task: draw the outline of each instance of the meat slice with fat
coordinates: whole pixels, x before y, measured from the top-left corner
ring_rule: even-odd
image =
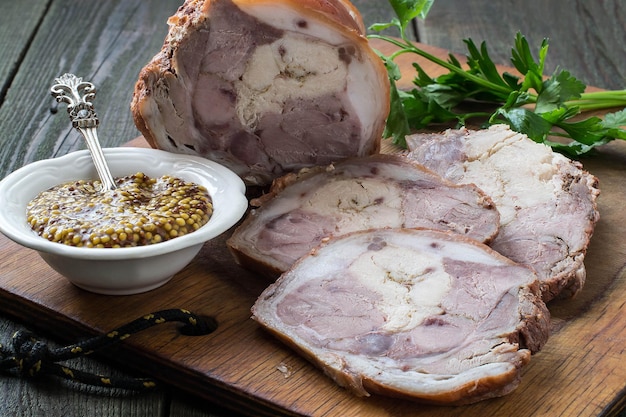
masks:
[[[348,157],[368,155],[377,152],[389,107],[389,81],[382,61],[369,45],[361,16],[348,0],[187,0],[169,20],[170,29],[161,51],[142,70],[136,85],[131,107],[136,126],[152,146],[174,152],[198,155],[217,161],[237,172],[248,185],[268,185],[276,177],[307,166],[324,165]]]
[[[542,286],[543,297],[546,302],[556,297],[566,298],[575,295],[583,286],[586,275],[584,257],[596,223],[599,218],[596,202],[599,193],[597,178],[582,169],[581,164],[553,151],[548,146],[534,142],[525,135],[512,131],[505,125],[495,125],[487,130],[449,130],[442,134],[417,134],[406,138],[411,151],[409,157],[456,183],[474,183],[492,198],[501,215],[501,230],[490,246],[512,260],[533,267],[538,275]]]
[[[227,242],[239,264],[275,276],[286,270],[299,258],[307,253],[329,236],[345,234],[357,230],[385,227],[419,227],[449,230],[485,242],[495,238],[499,227],[499,215],[490,198],[473,185],[456,185],[400,155],[379,154],[361,158],[354,158],[323,168],[313,169],[297,175],[290,175],[276,182],[271,192],[262,198],[260,207],[253,209]]]
[[[252,308],[253,318],[265,328],[306,357],[342,386],[359,395],[378,393],[436,404],[467,404],[509,393],[519,385],[521,370],[544,344],[549,336],[549,312],[541,299],[537,277],[531,269],[515,263],[482,244],[457,234],[426,229],[370,229],[332,238],[301,259],[261,294]]]

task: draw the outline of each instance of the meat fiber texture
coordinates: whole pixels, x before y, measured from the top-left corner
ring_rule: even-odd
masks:
[[[482,244],[454,233],[423,229],[373,229],[332,238],[303,258],[264,291],[252,308],[253,318],[276,336],[301,353],[342,386],[361,396],[377,393],[437,404],[460,405],[507,394],[518,386],[522,369],[547,340],[549,333],[549,312],[541,299],[537,277],[531,269],[515,263]]]
[[[276,177],[307,166],[326,165],[342,158],[368,155],[378,151],[389,106],[389,81],[382,61],[368,44],[362,19],[356,9],[346,0],[187,0],[168,21],[170,28],[161,51],[142,70],[136,85],[131,107],[136,125],[151,146],[173,152],[199,155],[218,162],[235,171],[249,185],[268,185]]]
[[[573,296],[583,287],[586,275],[584,257],[596,223],[599,218],[596,202],[599,191],[596,178],[582,169],[581,164],[552,151],[550,147],[535,142],[524,135],[514,132],[505,125],[495,125],[487,130],[450,130],[442,134],[417,134],[406,138],[410,151],[409,157],[456,183],[473,183],[491,196],[501,215],[501,229],[490,246],[512,260],[533,267],[540,278],[543,298],[546,302],[556,297],[565,298]]]
[[[378,154],[366,157],[348,159],[324,168],[311,169],[306,172],[286,176],[275,182],[270,193],[257,200],[260,207],[253,209],[227,242],[238,263],[248,268],[275,277],[289,268],[297,259],[306,254],[328,237],[365,229],[387,227],[421,227],[452,231],[486,243],[496,236],[499,226],[499,214],[490,198],[474,185],[457,185],[403,156]]]

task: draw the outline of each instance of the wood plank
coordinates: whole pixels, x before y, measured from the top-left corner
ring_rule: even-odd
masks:
[[[0,61],[0,104],[6,92],[14,75],[18,69],[23,56],[30,45],[31,38],[36,31],[39,23],[45,13],[48,1],[46,0],[25,0],[18,2],[4,2],[0,16],[0,37],[3,41],[0,44],[0,55],[2,58]]]
[[[174,12],[182,1],[176,0],[153,0],[149,3],[138,1],[96,3],[77,1],[54,0],[45,21],[39,22],[50,2],[45,0],[26,0],[9,4],[0,16],[0,46],[3,58],[0,62],[0,86],[6,86],[9,80],[14,81],[13,88],[0,112],[0,148],[4,149],[0,157],[0,177],[23,164],[39,159],[62,154],[83,147],[79,134],[71,130],[64,109],[52,117],[49,108],[53,103],[47,92],[53,78],[66,71],[73,71],[97,83],[99,90],[95,103],[101,122],[100,137],[107,147],[120,144],[137,134],[128,109],[132,88],[141,67],[158,51],[167,31],[166,18]],[[158,407],[166,408],[170,402],[165,399],[169,394],[162,392],[156,399],[152,395],[145,404],[123,397],[107,397],[107,390],[102,390],[104,397],[81,397],[61,389],[48,392],[43,389],[34,391],[28,382],[12,380],[0,380],[0,392],[10,391],[15,394],[0,404],[0,415],[26,414],[26,406],[34,402],[28,398],[37,397],[38,406],[32,409],[33,413],[59,409],[66,401],[73,405],[66,415],[90,415],[103,408],[108,410],[104,415],[141,415],[201,416],[226,415],[203,402],[190,401],[189,397],[174,393],[171,399],[171,409],[157,412]],[[377,2],[358,0],[356,4],[368,25],[374,22],[390,20],[391,10]],[[17,325],[4,318],[0,318],[0,334],[9,336]],[[85,370],[99,370],[101,366],[86,359],[83,364]],[[19,67],[20,71],[17,75],[12,73]],[[2,87],[0,97],[5,93]]]
[[[217,406],[214,403],[187,393],[174,389],[174,391],[169,409],[168,417],[216,417],[220,416],[235,417],[243,417],[243,415],[232,410]]]
[[[23,314],[25,320],[36,322],[49,328],[71,329],[76,335],[88,332],[103,332],[147,312],[164,308],[183,307],[202,315],[212,315],[220,325],[214,334],[198,337],[181,336],[171,325],[129,339],[113,353],[113,358],[195,394],[253,415],[375,415],[379,416],[566,415],[590,416],[612,415],[614,402],[620,400],[626,379],[626,368],[620,366],[626,355],[623,345],[626,328],[626,304],[619,298],[626,289],[626,247],[622,241],[626,228],[620,208],[626,197],[626,190],[622,185],[626,169],[626,143],[616,143],[603,148],[599,158],[585,160],[586,166],[599,177],[603,192],[600,202],[601,219],[588,254],[588,284],[576,300],[552,302],[550,308],[554,316],[554,333],[543,351],[534,357],[524,374],[521,386],[510,395],[470,406],[451,408],[426,406],[375,396],[365,399],[355,397],[338,387],[310,364],[264,332],[250,318],[249,308],[268,282],[234,265],[224,243],[225,236],[208,243],[194,262],[166,285],[149,293],[123,297],[110,297],[87,293],[74,287],[44,264],[35,253],[21,248],[3,238],[0,242],[2,280],[0,294],[2,312]]]
[[[120,114],[119,127],[122,131],[127,132],[123,134],[127,136],[120,135],[117,137],[110,139],[112,144],[122,143],[124,141],[129,137],[131,137],[135,134],[128,135],[128,131],[129,132],[134,132],[134,128],[128,117],[127,107],[127,103],[124,103],[124,105],[120,104]],[[155,45],[150,46],[146,46],[145,49],[140,48],[138,49],[139,53],[144,54],[150,55],[154,53],[158,48],[162,39],[162,35],[155,35],[150,38],[150,35],[146,35],[146,39],[150,39],[153,40]],[[8,112],[5,116],[4,120],[0,119],[0,122],[3,127],[12,126],[8,121],[12,121],[14,117],[20,117],[22,114],[15,112]],[[57,59],[54,57],[42,58],[41,49],[40,49],[38,59],[31,59],[29,65],[41,65],[43,62],[48,64],[55,61],[48,62],[48,60]],[[65,124],[65,119],[63,119],[62,126],[56,127],[57,133],[52,135],[49,137],[56,138],[60,138],[60,135],[58,133],[64,131],[64,128],[68,130]],[[134,78],[130,78],[130,82],[124,85],[119,84],[120,91],[128,91],[126,89],[134,83]],[[75,7],[75,8],[80,6],[80,2],[63,2],[62,4],[66,7]],[[153,1],[149,4],[157,11],[162,10],[159,6],[160,2]],[[45,50],[45,47],[51,44],[51,42],[41,42],[38,44],[38,48],[42,48]],[[52,147],[49,151],[59,154],[65,151],[62,149]],[[192,408],[193,411],[189,411],[192,413],[200,412],[204,407],[204,405],[199,405],[198,408]],[[173,414],[175,411],[186,412],[188,411],[183,410],[184,407],[172,407],[172,412]],[[101,93],[96,100],[96,104],[99,102],[105,103],[105,102]],[[124,62],[124,60],[120,60],[115,54],[112,54],[112,59],[116,62]],[[97,60],[102,58],[100,55],[96,54],[90,58],[92,58],[97,61]],[[23,139],[27,141],[31,141],[31,137],[24,135]],[[74,41],[75,50],[78,50],[79,43]],[[46,123],[50,124],[50,121],[43,121],[39,120],[38,123]],[[91,37],[90,45],[94,45],[93,37]],[[102,13],[106,12],[108,10],[115,10],[114,8],[112,9],[107,9],[102,11]],[[47,89],[48,81],[42,83],[45,84],[45,88]],[[97,30],[101,30],[106,29],[106,26],[104,26]],[[168,15],[172,13],[168,11],[168,12],[162,14]],[[83,13],[84,12],[75,12],[82,16]],[[363,3],[368,3],[368,0],[363,0]],[[73,150],[70,146],[64,149],[68,149]],[[45,151],[40,154],[43,158]],[[182,399],[182,403],[186,402],[186,399]],[[466,20],[465,25],[468,25],[468,20]],[[51,129],[48,125],[45,129]],[[551,50],[551,57],[553,51],[553,47]],[[59,74],[52,74],[53,77]],[[43,96],[43,94],[38,96],[39,98]],[[80,331],[76,335],[82,334]],[[39,94],[36,91],[34,95]],[[14,141],[11,146],[15,145]],[[98,16],[103,16],[100,13]],[[113,85],[118,86],[118,83]],[[600,291],[601,294],[604,290]],[[169,3],[175,3],[174,1]],[[100,39],[99,42],[103,42]],[[18,146],[22,146],[20,143]],[[1,335],[4,332],[0,332]],[[43,109],[46,111],[48,109]],[[593,293],[596,295],[598,293]],[[120,16],[119,14],[116,16]],[[56,57],[58,58],[58,54]],[[1,131],[0,135],[2,135]]]
[[[7,94],[0,109],[0,145],[2,149],[0,177],[24,163],[66,150],[54,146],[69,137],[73,141],[72,149],[83,146],[70,131],[70,124],[64,110],[58,116],[59,124],[42,128],[50,119],[51,97],[48,90],[54,78],[64,71],[85,71],[88,75],[103,74],[99,80],[109,80],[108,92],[102,91],[95,104],[116,100],[117,106],[99,108],[100,118],[112,119],[104,109],[112,109],[113,121],[110,131],[119,130],[123,135],[107,142],[120,143],[137,132],[129,117],[128,104],[131,89],[140,68],[159,48],[167,29],[164,20],[178,8],[179,0],[171,1],[155,0],[149,5],[140,1],[114,2],[99,2],[27,0],[18,2],[5,2],[0,15],[0,53],[0,100]],[[10,378],[0,378],[0,391],[4,400],[0,403],[0,415],[71,415],[150,416],[161,415],[169,403],[167,390],[162,390],[149,394],[133,394],[82,387],[46,380],[36,383]],[[73,362],[78,368],[91,372],[120,375],[121,371],[93,360],[83,359]],[[3,343],[7,342],[14,331],[24,326],[3,317],[0,321],[0,333]],[[39,148],[39,140],[52,146]],[[11,90],[6,91],[11,82]]]
[[[546,73],[551,74],[557,66],[567,70],[587,84],[606,89],[624,89],[626,77],[626,31],[623,26],[626,19],[626,2],[610,0],[571,0],[566,3],[557,1],[529,0],[523,2],[511,0],[494,1],[486,0],[468,0],[464,1],[436,1],[426,19],[418,22],[420,42],[440,47],[453,52],[465,54],[466,49],[462,39],[471,38],[478,44],[483,40],[487,42],[492,59],[499,64],[510,65],[510,51],[513,45],[516,32],[521,31],[527,38],[534,51],[538,49],[544,37],[549,39],[549,51],[547,56]]]
[[[91,81],[100,89],[94,103],[101,122],[99,134],[103,146],[117,145],[138,134],[130,115],[129,105],[134,85],[141,68],[160,48],[167,31],[166,20],[180,4],[178,0],[156,0],[149,2],[138,0],[117,0],[85,3],[79,0],[59,0],[52,3],[24,58],[0,109],[0,173],[1,177],[21,166],[35,160],[64,154],[84,147],[80,134],[72,129],[64,107],[54,115],[50,109],[55,103],[48,91],[56,77],[66,72],[71,72]]]
[[[0,416],[37,416],[46,415],[50,417],[63,416],[90,416],[151,417],[159,415],[167,415],[171,417],[215,417],[222,416],[237,417],[241,415],[210,402],[164,385],[155,392],[143,393],[128,392],[123,390],[84,386],[49,377],[36,381],[3,374],[0,378],[0,392],[2,396],[0,403]],[[121,370],[127,367],[115,367],[100,360],[95,360],[92,355],[65,362],[63,364],[91,373],[130,378],[131,374]],[[15,322],[0,316],[0,342],[5,346],[10,346],[10,336],[17,331],[31,330],[30,326],[23,325],[18,317]],[[35,333],[36,338],[48,344],[50,348],[60,347],[52,340],[60,338],[57,328],[53,335],[49,329],[41,333]],[[70,338],[77,342],[79,338]],[[41,337],[44,333],[49,337]]]

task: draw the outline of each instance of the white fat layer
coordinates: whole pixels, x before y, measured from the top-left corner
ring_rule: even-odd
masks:
[[[505,374],[515,372],[515,365],[507,360],[515,361],[515,357],[521,357],[525,355],[525,350],[502,355],[491,354],[493,362],[479,365],[473,367],[459,369],[458,373],[442,374],[428,374],[415,369],[398,369],[398,364],[391,361],[386,361],[382,358],[376,360],[360,355],[348,354],[352,372],[369,376],[376,379],[380,382],[408,392],[414,392],[424,394],[436,394],[444,390],[454,390],[471,383],[491,377],[501,378]]]
[[[377,307],[383,313],[387,320],[382,329],[392,332],[401,331],[405,332],[419,325],[428,317],[439,314],[443,311],[439,305],[440,301],[451,288],[451,278],[443,269],[441,265],[441,257],[430,253],[418,253],[407,248],[388,245],[377,251],[363,253],[349,266],[349,271],[359,278],[359,282],[380,293],[384,298]],[[379,291],[382,287],[386,291]]]
[[[461,262],[472,262],[489,266],[503,265],[504,259],[489,251],[486,246],[478,244],[474,245],[464,241],[458,242],[451,240],[434,240],[429,231],[424,231],[417,235],[405,236],[386,229],[379,229],[372,233],[369,240],[361,239],[360,232],[352,236],[345,236],[333,242],[332,249],[324,247],[317,251],[316,256],[303,257],[296,269],[300,282],[317,279],[324,276],[332,276],[335,271],[349,269],[356,259],[371,257],[372,268],[360,267],[368,274],[362,275],[355,275],[360,278],[381,273],[382,268],[373,269],[375,256],[382,256],[379,251],[369,250],[371,244],[376,242],[373,238],[381,237],[380,242],[384,242],[385,248],[386,264],[381,257],[380,262],[387,268],[382,270],[397,271],[401,265],[403,271],[409,271],[416,266],[418,271],[422,271],[427,268],[426,264],[441,262],[443,258],[449,257]],[[288,281],[285,286],[300,285]],[[434,271],[441,270],[441,263]],[[400,276],[399,272],[394,272],[396,276]],[[431,243],[438,243],[434,248]],[[427,262],[423,266],[420,262]],[[437,235],[440,233],[432,231]],[[407,272],[403,275],[409,276]]]
[[[240,122],[254,130],[259,114],[270,113],[280,113],[288,100],[313,98],[327,95],[345,90],[348,69],[346,64],[340,60],[336,47],[322,42],[315,42],[307,36],[292,34],[270,44],[257,47],[247,66],[241,81],[235,83],[238,98],[236,109]]]
[[[557,175],[558,168],[553,162],[561,156],[552,152],[548,146],[542,146],[532,142],[513,132],[506,140],[502,141],[502,130],[488,130],[483,134],[474,136],[471,141],[467,141],[466,151],[468,159],[464,165],[465,172],[463,182],[475,184],[493,198],[498,206],[501,217],[501,224],[505,225],[514,219],[518,210],[529,207],[536,207],[549,200],[557,193],[560,182]],[[493,172],[498,174],[485,176],[485,172]],[[512,165],[518,169],[512,170]]]

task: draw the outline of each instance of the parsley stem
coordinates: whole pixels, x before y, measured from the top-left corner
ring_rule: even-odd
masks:
[[[579,107],[581,112],[588,111],[608,109],[615,108],[622,108],[626,106],[626,102],[622,100],[603,100],[599,101],[591,100],[572,100],[564,103],[566,106],[571,107],[575,106]]]
[[[489,118],[492,114],[493,113],[483,112],[474,112],[472,113],[463,113],[460,117],[460,119],[464,122],[468,120],[468,119],[479,118],[484,119]]]
[[[586,92],[581,94],[581,99],[585,99],[602,100],[607,99],[614,100],[616,99],[621,101],[626,102],[626,89],[624,90],[600,91]]]
[[[626,107],[626,90],[615,90],[611,91],[599,91],[582,93],[579,99],[572,100],[565,102],[565,106],[578,106],[581,111],[587,111],[607,109],[611,108]]]
[[[505,94],[509,94],[511,89],[491,82],[475,75],[471,74],[459,67],[449,62],[439,58],[421,49],[414,46],[412,42],[403,37],[402,41],[384,35],[372,34],[367,37],[384,40],[400,48],[400,50],[391,55],[390,58],[393,59],[403,53],[414,53],[469,80],[490,90]]]

